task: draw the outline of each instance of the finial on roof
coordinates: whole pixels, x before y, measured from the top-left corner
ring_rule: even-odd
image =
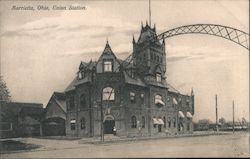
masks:
[[[195,95],[194,94],[193,88],[192,86],[191,92],[191,96]]]
[[[133,34],[133,43],[135,43],[135,39]]]
[[[106,39],[106,44],[109,44],[108,40],[108,36]]]
[[[143,22],[141,20],[141,28],[143,28]]]
[[[148,26],[148,21],[146,19],[146,26]]]

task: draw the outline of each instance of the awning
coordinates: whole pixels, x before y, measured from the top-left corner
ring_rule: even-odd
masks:
[[[184,118],[185,117],[182,111],[179,111],[179,117]]]
[[[177,100],[175,99],[177,98],[173,98],[173,102],[176,106],[178,104]]]
[[[162,119],[158,119],[159,125],[164,125],[164,123]]]
[[[155,104],[158,104],[164,106],[166,104],[161,100],[156,100]]]
[[[153,119],[153,124],[159,124],[159,123],[158,119],[154,118]]]
[[[71,123],[76,123],[76,120],[74,119],[69,122]]]
[[[191,113],[189,112],[187,112],[186,115],[188,118],[192,118],[193,117]]]

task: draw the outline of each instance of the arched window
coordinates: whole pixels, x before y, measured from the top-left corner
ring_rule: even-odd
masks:
[[[131,119],[131,124],[132,122],[131,128],[136,128],[137,126],[137,121],[135,116],[132,116]]]
[[[174,117],[173,120],[173,127],[176,128],[176,121]]]
[[[86,121],[84,117],[82,119],[81,117],[80,123],[81,129],[85,129],[86,127]]]
[[[103,100],[114,100],[115,99],[115,95],[114,90],[112,87],[105,87],[103,90]]]
[[[166,128],[166,119],[164,115],[163,120],[164,124],[164,128]]]
[[[80,97],[80,110],[81,110],[85,108],[86,108],[86,99],[84,94],[83,93]]]
[[[171,128],[171,118],[168,118],[168,127]]]
[[[145,122],[146,124],[145,118],[146,117],[142,116],[142,128],[145,128]]]

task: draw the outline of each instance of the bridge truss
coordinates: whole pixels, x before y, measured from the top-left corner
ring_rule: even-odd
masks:
[[[229,40],[235,43],[240,45],[245,48],[249,50],[249,34],[243,31],[230,27],[220,25],[212,24],[195,24],[193,25],[188,25],[182,26],[169,30],[158,35],[157,36],[158,39],[165,39],[174,36],[185,34],[206,34],[221,37],[225,39]]]

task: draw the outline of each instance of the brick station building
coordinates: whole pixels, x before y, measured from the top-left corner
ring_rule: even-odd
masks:
[[[165,41],[160,41],[155,38],[156,34],[155,27],[151,28],[147,23],[144,27],[142,24],[140,36],[137,41],[133,38],[133,62],[129,63],[116,57],[108,42],[107,42],[101,55],[97,61],[91,61],[87,63],[82,61],[77,72],[76,76],[66,89],[64,93],[66,98],[66,118],[65,122],[66,132],[66,136],[93,137],[101,135],[101,104],[103,109],[103,118],[104,134],[112,134],[115,126],[117,136],[146,136],[163,135],[167,132],[171,134],[192,133],[193,127],[192,118],[194,114],[194,95],[192,90],[190,95],[183,95],[169,84],[166,82],[166,58]]]

